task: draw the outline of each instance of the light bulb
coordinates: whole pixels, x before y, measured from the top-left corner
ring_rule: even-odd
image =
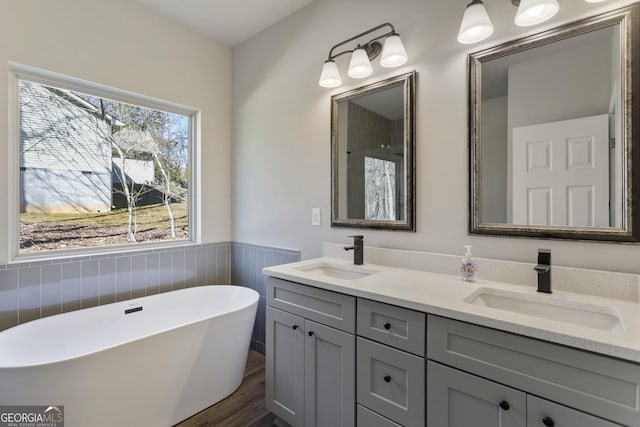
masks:
[[[473,27],[468,30],[467,29],[467,34],[471,36],[477,36],[482,31],[482,27],[480,26],[477,26]]]
[[[525,12],[529,17],[534,18],[538,17],[543,11],[545,7],[544,5],[539,5],[537,6],[531,7],[531,8],[525,11]]]
[[[559,5],[557,0],[521,0],[514,21],[517,26],[529,26],[541,23],[553,17],[559,11]]]
[[[353,51],[348,71],[348,75],[353,78],[364,78],[368,76],[373,72],[372,67],[367,54],[363,48],[359,47]]]

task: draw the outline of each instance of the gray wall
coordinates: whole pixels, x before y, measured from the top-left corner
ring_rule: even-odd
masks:
[[[611,98],[611,40],[604,39],[599,41],[511,66],[508,72],[508,103],[509,129],[522,126],[579,118],[607,113]]]
[[[265,278],[262,273],[262,268],[270,266],[298,261],[300,257],[299,251],[240,243],[233,243],[231,252],[232,258],[231,283],[248,287],[257,291],[260,295],[259,305],[253,332],[252,341],[252,347],[260,352],[264,353],[265,349],[266,311]]]
[[[487,0],[485,4],[495,26],[495,34],[484,42],[470,46],[458,44],[456,36],[465,6],[464,2],[425,0],[405,0],[398,2],[383,0],[317,0],[233,49],[232,133],[233,137],[233,240],[268,246],[300,248],[302,260],[321,256],[323,241],[348,243],[353,230],[330,227],[330,96],[412,70],[417,70],[416,115],[416,171],[417,233],[363,230],[366,245],[461,255],[464,244],[472,244],[475,256],[527,262],[534,261],[538,247],[547,247],[553,251],[555,264],[561,265],[640,273],[640,245],[633,245],[468,236],[468,163],[467,54],[591,14],[595,11],[618,7],[630,1],[615,1],[593,4],[582,1],[563,2],[559,12],[549,23],[535,28],[519,28],[513,22],[515,7],[502,0]],[[383,22],[391,22],[401,35],[409,57],[407,64],[395,69],[385,69],[373,60],[373,75],[356,81],[346,75],[348,57],[336,60],[344,82],[342,87],[330,90],[317,85],[322,65],[331,46]],[[322,226],[311,226],[311,210],[314,206],[322,209]]]
[[[508,180],[507,167],[509,161],[507,157],[508,132],[507,119],[508,115],[507,108],[507,97],[499,97],[482,101],[482,109],[481,113],[482,121],[482,154],[481,159],[482,165],[481,190],[482,204],[480,214],[483,223],[507,223],[507,184]]]

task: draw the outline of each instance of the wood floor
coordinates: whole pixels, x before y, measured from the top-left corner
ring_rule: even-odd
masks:
[[[275,416],[264,407],[265,375],[265,364],[264,355],[254,350],[250,350],[243,381],[241,385],[236,392],[224,400],[206,409],[186,420],[176,425],[176,427],[274,427]]]

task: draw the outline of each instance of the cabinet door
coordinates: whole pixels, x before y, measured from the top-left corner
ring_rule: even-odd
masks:
[[[640,427],[640,369],[638,364],[552,343],[437,316],[429,315],[427,325],[427,354],[430,359],[472,373],[549,400],[628,426]]]
[[[427,426],[432,427],[526,427],[526,397],[525,393],[437,363],[431,361],[427,362]]]
[[[266,397],[265,406],[276,415],[291,425],[297,427],[303,426],[304,404],[303,400],[304,386],[304,319],[295,315],[278,310],[267,306],[266,313]]]
[[[304,393],[305,427],[355,427],[355,336],[305,319],[305,364]]]
[[[600,418],[530,395],[527,395],[527,427],[621,427],[621,425],[606,421]]]

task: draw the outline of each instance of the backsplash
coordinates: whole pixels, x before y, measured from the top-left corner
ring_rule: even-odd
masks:
[[[296,250],[281,249],[277,248],[241,243],[233,243],[231,252],[232,256],[232,260],[231,283],[241,285],[258,291],[260,297],[252,339],[252,347],[261,352],[265,352],[266,308],[265,279],[261,270],[265,267],[299,261],[300,259],[300,252]]]
[[[553,289],[636,302],[640,302],[640,275],[623,273],[558,266],[552,263],[552,277]],[[458,275],[463,251],[458,255],[454,255],[364,246],[365,263],[377,264],[453,275]],[[477,257],[473,257],[478,266],[479,276],[478,284],[485,280],[537,287],[537,276],[533,269],[534,263],[515,262]],[[323,246],[323,256],[331,258],[350,259],[353,255],[342,250],[345,244],[325,242]],[[536,252],[532,256],[532,262],[537,259]]]

